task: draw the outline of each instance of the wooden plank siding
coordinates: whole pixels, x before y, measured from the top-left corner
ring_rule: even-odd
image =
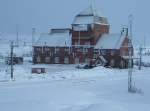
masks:
[[[100,55],[101,55],[105,58],[108,63],[107,64],[113,67],[115,67],[126,68],[127,66],[128,61],[122,57],[124,56],[122,55],[128,55],[128,47],[122,47],[118,49],[101,49],[103,50],[98,49],[94,49],[94,47],[100,38],[102,34],[109,33],[109,25],[97,24],[91,24],[90,28],[86,31],[77,31],[73,30],[73,24],[72,26],[71,35],[72,33],[71,42],[71,47],[58,47],[40,46],[34,46],[33,59],[33,63],[36,64],[70,64],[83,63],[89,60],[90,60],[94,59]],[[122,46],[128,45],[128,39],[126,38],[123,43]],[[87,44],[89,45],[89,47],[82,47]],[[77,46],[75,45],[81,45],[80,48]],[[76,44],[79,43],[79,37],[80,39],[80,44]],[[105,54],[103,53],[99,53],[101,52],[105,52]]]
[[[99,50],[95,50],[92,48],[88,48],[85,50],[84,48],[68,47],[34,47],[34,50],[33,63],[36,64],[75,64],[75,59],[77,58],[79,59],[79,63],[86,63],[84,62],[88,59],[91,60],[101,55],[105,58],[109,65],[113,67],[117,67],[124,68],[121,66],[121,62],[124,62],[124,67],[127,67],[127,60],[124,60],[121,56],[122,49],[111,49]],[[59,59],[58,63],[56,63],[56,61],[55,60],[57,56]],[[65,58],[67,58],[68,62],[67,63],[65,62]],[[114,65],[112,64],[112,60],[114,60]],[[105,51],[105,53],[100,53],[98,52],[102,52]],[[38,58],[39,56],[40,60],[38,62]],[[49,58],[47,61],[46,58],[49,57]],[[46,48],[48,49],[45,49]]]

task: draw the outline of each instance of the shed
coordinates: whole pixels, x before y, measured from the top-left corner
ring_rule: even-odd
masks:
[[[47,71],[48,68],[44,66],[46,65],[33,65],[31,69],[31,73],[34,74],[34,73],[37,74],[42,74],[47,72],[48,70]]]

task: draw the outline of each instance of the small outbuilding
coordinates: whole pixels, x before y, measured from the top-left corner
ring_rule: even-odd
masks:
[[[42,74],[47,72],[47,68],[41,65],[34,65],[36,66],[32,66],[31,71],[32,74]]]

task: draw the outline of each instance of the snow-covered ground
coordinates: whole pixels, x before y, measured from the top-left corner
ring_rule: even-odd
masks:
[[[5,56],[9,55],[10,51],[9,41],[1,38],[5,36],[1,36],[0,47],[1,45],[0,53],[0,111],[150,111],[150,91],[149,87],[150,83],[150,68],[146,68],[142,67],[142,70],[139,71],[137,67],[134,67],[133,72],[133,83],[137,89],[140,90],[136,93],[128,93],[128,69],[110,69],[102,67],[97,67],[93,69],[76,69],[74,65],[40,65],[47,68],[47,73],[39,75],[40,74],[31,74],[31,68],[36,66],[28,62],[32,58],[28,57],[24,58],[25,61],[23,65],[14,65],[14,81],[10,81],[10,66],[4,64],[1,60],[3,60]],[[29,54],[32,50],[31,46],[25,46],[25,48],[22,44],[20,48],[15,48],[15,52],[18,54]],[[144,56],[142,60],[144,62],[150,62],[150,56]]]
[[[74,65],[48,65],[49,70],[48,73],[41,75],[35,75],[37,74],[32,75],[30,72],[29,67],[32,67],[32,64],[27,64],[25,65],[15,66],[15,81],[0,82],[0,110],[3,111],[45,111],[150,111],[150,91],[149,87],[150,81],[150,68],[144,68],[140,71],[135,67],[133,71],[133,74],[135,85],[137,88],[141,89],[140,93],[133,94],[129,93],[127,89],[128,85],[127,86],[128,80],[128,70],[111,69],[107,69],[102,67],[98,67],[93,69],[86,70],[82,69],[75,69]]]

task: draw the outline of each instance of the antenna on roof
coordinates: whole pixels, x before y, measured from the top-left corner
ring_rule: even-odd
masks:
[[[92,8],[93,10],[95,7],[94,0],[90,0],[90,5]]]
[[[95,0],[90,0],[90,5],[94,14],[95,14],[96,10],[95,4]]]

